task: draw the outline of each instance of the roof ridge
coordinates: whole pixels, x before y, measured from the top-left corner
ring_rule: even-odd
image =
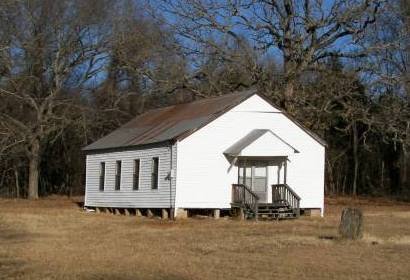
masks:
[[[195,100],[188,102],[173,104],[161,107],[153,108],[146,111],[139,115],[135,116],[135,117],[144,115],[144,114],[152,112],[157,110],[168,109],[174,107],[185,105],[194,104],[205,101],[210,101],[214,100],[218,98],[227,97],[231,96],[238,95],[250,96],[257,93],[257,90],[253,88],[252,88],[247,89],[242,91],[238,91],[230,92],[226,94],[222,94],[220,95],[207,97]]]

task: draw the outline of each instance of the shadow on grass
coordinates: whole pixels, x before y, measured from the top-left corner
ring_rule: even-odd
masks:
[[[21,277],[27,273],[26,266],[25,262],[17,259],[7,247],[12,244],[15,243],[25,242],[27,239],[27,233],[20,231],[15,230],[11,225],[8,225],[0,216],[0,279],[12,279]]]
[[[324,240],[337,240],[340,239],[336,236],[330,235],[321,235],[320,234],[319,239]]]
[[[17,230],[13,224],[8,223],[0,217],[0,247],[2,243],[3,244],[19,243],[27,240],[29,236],[25,231],[21,230]]]
[[[73,202],[77,207],[82,208],[84,207],[84,202],[82,201],[73,201]]]

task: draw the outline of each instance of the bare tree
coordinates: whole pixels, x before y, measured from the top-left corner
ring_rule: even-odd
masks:
[[[326,191],[330,193],[340,193],[350,192],[355,196],[358,192],[359,186],[360,167],[362,159],[361,154],[363,149],[368,149],[367,140],[374,121],[371,112],[373,104],[365,91],[365,87],[361,82],[359,77],[355,71],[345,69],[338,59],[332,58],[328,63],[322,66],[323,71],[310,73],[303,78],[304,82],[300,89],[297,105],[298,109],[295,115],[298,119],[303,119],[306,125],[327,139],[330,145],[327,157],[327,173],[328,185]],[[346,165],[350,167],[346,171],[342,171]],[[349,183],[352,187],[345,187]]]
[[[394,1],[389,1],[384,13],[366,35],[364,43],[372,47],[372,53],[367,57],[366,64],[362,65],[363,70],[371,77],[368,87],[371,91],[376,92],[380,99],[378,105],[379,107],[375,116],[379,130],[385,143],[389,143],[393,146],[393,150],[400,154],[400,180],[397,185],[405,188],[410,182],[408,176],[410,149],[410,6],[408,1],[396,0]]]
[[[100,63],[104,58],[104,40],[101,32],[105,25],[93,25],[99,21],[97,14],[103,15],[105,6],[99,0],[97,6],[95,1],[33,1],[3,1],[0,5],[1,25],[0,29],[2,34],[1,41],[2,50],[0,59],[3,69],[0,78],[0,95],[3,101],[8,101],[9,107],[0,112],[0,123],[2,128],[12,134],[15,140],[22,143],[29,162],[29,176],[28,197],[34,199],[38,197],[39,172],[44,143],[59,136],[70,121],[67,117],[68,113],[72,109],[67,85],[78,87],[85,83],[100,70]]]
[[[228,60],[234,59],[231,53],[226,53],[215,44],[213,38],[231,37],[241,44],[245,35],[251,41],[253,46],[266,52],[273,52],[280,55],[283,65],[285,88],[286,107],[292,111],[291,104],[295,96],[295,86],[300,75],[305,71],[315,69],[320,61],[330,57],[358,58],[366,54],[366,49],[361,49],[355,43],[362,38],[367,28],[376,21],[376,17],[380,11],[383,1],[375,0],[366,0],[358,1],[340,0],[330,1],[312,0],[296,1],[292,0],[270,1],[208,1],[192,0],[188,1],[170,0],[163,0],[160,5],[153,3],[153,8],[158,8],[170,18],[169,23],[184,40],[196,43],[199,48],[194,49],[190,43],[186,43],[188,51],[197,54],[201,52],[201,45],[212,47]],[[350,48],[345,47],[350,44]]]

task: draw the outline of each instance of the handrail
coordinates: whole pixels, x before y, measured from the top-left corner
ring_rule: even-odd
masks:
[[[250,189],[250,188],[243,184],[233,184],[233,186],[239,186],[245,188],[247,192],[248,192],[258,200],[259,200],[259,196]]]
[[[299,213],[300,205],[300,200],[301,200],[300,196],[296,194],[296,193],[289,185],[285,184],[276,184],[272,185],[272,203],[283,204],[287,204],[292,208],[298,211]]]
[[[277,184],[280,185],[284,185],[292,194],[294,196],[298,199],[300,200],[301,199],[300,197],[289,185],[285,184]],[[272,185],[275,186],[277,185]]]
[[[243,184],[233,184],[232,187],[232,203],[235,204],[240,204],[242,208],[243,207],[252,210],[256,215],[258,208],[258,202],[259,198],[250,188]]]

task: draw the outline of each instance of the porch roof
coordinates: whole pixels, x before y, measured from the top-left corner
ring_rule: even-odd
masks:
[[[255,129],[250,132],[227,149],[224,153],[225,155],[233,157],[245,156],[252,157],[268,157],[287,156],[294,153],[299,153],[299,151],[291,145],[285,141],[276,134],[270,130],[266,129]]]

